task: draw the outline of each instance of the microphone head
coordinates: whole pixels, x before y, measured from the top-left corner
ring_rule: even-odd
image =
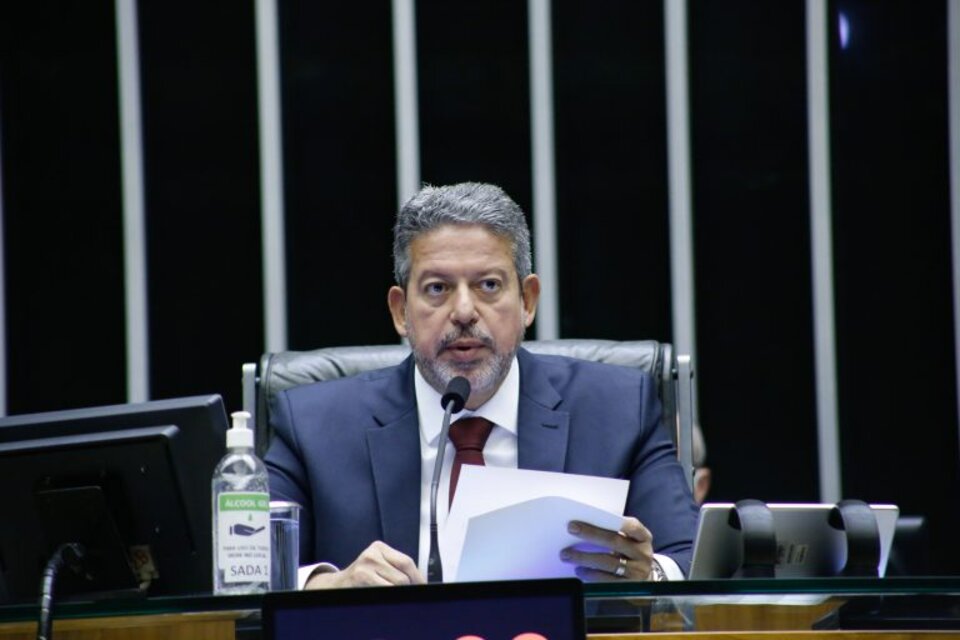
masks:
[[[463,409],[470,394],[471,388],[470,382],[466,378],[461,376],[457,376],[450,380],[441,399],[441,407],[446,409],[448,404],[453,403],[451,413],[458,413]]]

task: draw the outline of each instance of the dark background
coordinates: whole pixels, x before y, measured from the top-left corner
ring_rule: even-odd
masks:
[[[844,496],[898,503],[904,512],[930,517],[938,573],[957,573],[955,497],[960,485],[950,238],[946,2],[838,0],[829,3],[829,71],[836,346]],[[715,479],[711,500],[818,501],[804,1],[698,0],[687,5],[699,414]],[[115,16],[112,0],[0,4],[0,119],[9,414],[126,402],[121,178]],[[219,392],[232,410],[240,406],[240,364],[257,358],[264,348],[254,4],[143,1],[138,4],[146,210],[151,397]],[[672,340],[663,3],[554,0],[552,7],[560,336]],[[384,298],[391,281],[390,228],[397,200],[391,3],[279,1],[289,348],[394,342]],[[532,206],[528,31],[526,3],[422,0],[416,4],[421,175],[429,183],[477,180],[499,183],[530,213]],[[838,37],[841,15],[850,28],[845,43]]]

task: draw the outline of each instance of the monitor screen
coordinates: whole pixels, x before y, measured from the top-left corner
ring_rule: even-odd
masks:
[[[0,534],[0,603],[33,601],[39,596],[42,571],[53,550],[63,543],[78,542],[88,550],[81,572],[62,570],[57,583],[57,597],[97,598],[109,594],[175,595],[210,592],[212,577],[210,482],[213,470],[225,450],[226,415],[220,395],[205,396],[16,416],[0,419],[0,483],[7,499]]]
[[[262,610],[264,640],[289,640],[313,637],[348,638],[356,640],[451,640],[455,639],[488,640],[582,640],[585,636],[582,583],[576,579],[563,579],[437,584],[396,587],[376,587],[296,592],[275,592],[264,595]]]

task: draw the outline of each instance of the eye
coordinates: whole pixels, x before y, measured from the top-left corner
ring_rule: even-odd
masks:
[[[497,279],[488,278],[480,281],[480,288],[483,292],[488,293],[493,293],[498,292],[501,288],[501,282]]]
[[[440,282],[430,282],[424,285],[424,291],[426,295],[431,296],[438,296],[443,294],[447,289],[446,283]]]

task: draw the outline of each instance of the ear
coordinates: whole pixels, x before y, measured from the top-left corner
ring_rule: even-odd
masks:
[[[535,274],[530,274],[521,282],[521,293],[523,312],[523,321],[525,327],[530,327],[534,320],[540,293],[540,284],[539,277]]]
[[[709,468],[705,467],[701,467],[696,470],[694,482],[694,498],[697,504],[703,504],[709,491],[711,482],[711,472]]]
[[[396,332],[402,337],[407,337],[405,317],[405,309],[406,303],[404,290],[400,287],[395,285],[388,290],[388,305]]]

